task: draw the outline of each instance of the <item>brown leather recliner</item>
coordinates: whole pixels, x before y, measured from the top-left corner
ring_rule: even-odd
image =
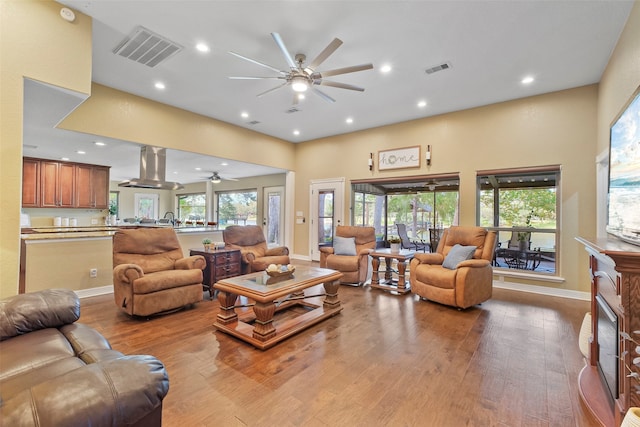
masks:
[[[172,228],[139,228],[137,229],[120,229],[113,236],[113,274],[115,303],[130,315],[147,316],[177,309],[203,300],[203,270],[206,265],[204,257],[198,255],[185,258],[175,232]]]
[[[245,274],[257,271],[263,271],[271,264],[279,264],[286,265],[290,263],[289,252],[288,248],[283,246],[268,248],[262,227],[255,225],[241,226],[233,225],[223,229],[223,239],[225,243],[225,248],[240,249],[242,256],[242,273]]]
[[[149,355],[126,356],[112,349],[108,341],[93,328],[76,322],[80,315],[80,303],[75,293],[67,289],[52,289],[18,295],[0,301],[0,424],[13,427],[30,426],[129,426],[136,427],[161,426],[162,402],[169,389],[169,379],[165,368],[159,360]]]
[[[336,226],[336,237],[347,238],[353,238],[356,247],[343,253],[350,253],[345,255],[340,251],[336,252],[336,246],[334,242],[334,247],[320,247],[320,267],[338,270],[344,274],[340,281],[343,284],[354,284],[358,285],[362,284],[366,281],[369,267],[369,254],[376,248],[376,239],[374,227],[355,226]]]
[[[410,264],[410,275],[411,291],[423,298],[444,304],[464,309],[490,299],[492,295],[492,288],[493,274],[491,263],[496,243],[496,232],[487,230],[481,227],[453,226],[443,231],[436,253],[416,253]],[[463,260],[455,265],[449,265],[452,261],[444,262],[456,244],[466,247],[475,246],[471,259]]]

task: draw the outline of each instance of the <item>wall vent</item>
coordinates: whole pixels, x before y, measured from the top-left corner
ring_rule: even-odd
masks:
[[[143,27],[137,26],[130,35],[123,40],[113,49],[113,53],[132,60],[150,67],[154,67],[168,58],[182,50],[181,46]]]
[[[296,107],[292,107],[287,110],[285,110],[285,113],[290,114],[302,111]]]
[[[449,63],[445,63],[426,69],[425,72],[427,74],[432,74],[436,72],[446,70],[451,68],[451,64]]]

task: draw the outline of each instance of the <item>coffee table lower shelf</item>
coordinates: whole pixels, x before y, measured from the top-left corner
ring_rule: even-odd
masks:
[[[267,349],[299,332],[338,314],[342,311],[342,306],[333,307],[331,308],[308,303],[296,303],[313,309],[294,318],[288,319],[279,323],[273,332],[270,337],[256,336],[256,318],[252,311],[240,319],[226,324],[222,323],[218,320],[214,323],[214,327],[221,331],[244,341],[262,350]],[[285,308],[290,308],[291,305],[279,307],[277,312]]]

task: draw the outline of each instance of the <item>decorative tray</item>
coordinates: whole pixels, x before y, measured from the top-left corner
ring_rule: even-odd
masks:
[[[295,266],[288,266],[290,267],[286,270],[282,272],[281,265],[276,265],[277,269],[271,270],[267,269],[266,272],[270,277],[283,277],[292,275],[295,270]]]

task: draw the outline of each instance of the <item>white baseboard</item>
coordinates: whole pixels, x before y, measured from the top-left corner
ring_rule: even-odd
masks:
[[[74,291],[80,299],[85,298],[102,295],[108,294],[112,294],[114,292],[113,285],[108,285],[110,286],[106,286],[88,289],[76,290]]]
[[[512,290],[537,294],[560,297],[580,300],[591,301],[591,293],[579,291],[553,288],[552,287],[540,286],[494,280],[492,285],[497,288]]]

